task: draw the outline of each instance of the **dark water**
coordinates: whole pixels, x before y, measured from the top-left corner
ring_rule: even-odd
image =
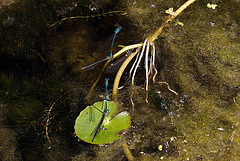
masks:
[[[120,48],[116,45],[129,45],[139,43],[152,34],[160,25],[166,15],[165,10],[171,7],[175,10],[186,1],[123,1],[119,2],[97,1],[81,1],[76,4],[68,1],[55,1],[49,2],[33,0],[29,1],[24,1],[12,3],[5,6],[1,4],[1,24],[0,28],[1,36],[0,90],[1,98],[0,122],[1,126],[0,149],[2,160],[128,160],[121,145],[122,139],[110,144],[98,146],[85,143],[73,136],[75,120],[81,111],[88,105],[104,98],[104,77],[110,77],[109,92],[110,99],[115,74],[117,69],[110,69],[112,73],[105,73],[102,77],[94,90],[89,103],[85,98],[92,84],[96,79],[101,70],[103,64],[90,71],[82,71],[81,67],[106,57],[110,52],[110,44],[103,53],[100,50],[103,44],[120,24],[123,28],[116,38],[113,51],[117,52]],[[133,88],[129,82],[119,93],[117,101],[123,103],[124,110],[131,112],[132,126],[124,137],[133,156],[137,160],[240,160],[239,138],[240,80],[239,10],[240,2],[236,0],[211,2],[217,5],[216,9],[207,8],[208,1],[197,1],[183,11],[179,17],[164,28],[163,32],[154,43],[156,47],[158,76],[156,80],[167,82],[180,95],[176,96],[167,89],[166,85],[154,85],[150,83],[149,90],[157,92],[169,101],[169,109],[167,113],[154,106],[153,101],[145,102],[145,95],[144,85],[145,77],[143,62],[136,76],[136,84]],[[49,26],[63,17],[76,16],[95,15],[95,18],[67,20],[50,28]],[[112,13],[105,16],[97,16],[110,11],[123,11],[128,14]],[[127,80],[128,72],[127,70],[122,77],[121,85]],[[183,22],[183,27],[177,22]]]

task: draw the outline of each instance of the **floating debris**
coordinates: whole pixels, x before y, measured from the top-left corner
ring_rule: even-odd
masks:
[[[218,4],[212,4],[208,3],[207,6],[209,8],[216,9],[217,5]]]
[[[172,7],[168,9],[164,12],[171,15],[175,12],[173,12],[173,8]]]
[[[163,150],[163,146],[161,145],[159,145],[158,150],[161,151]]]

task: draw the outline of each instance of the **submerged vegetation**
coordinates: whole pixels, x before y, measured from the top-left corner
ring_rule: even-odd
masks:
[[[240,112],[240,59],[239,30],[240,2],[236,0],[196,1],[168,24],[164,24],[169,19],[169,11],[175,11],[188,0],[175,1],[171,0],[146,0],[100,1],[61,1],[17,0],[0,2],[0,26],[1,38],[0,49],[1,53],[0,64],[1,69],[0,78],[0,119],[1,129],[0,146],[1,160],[127,160],[170,160],[239,160],[240,144],[239,116]],[[136,72],[132,79],[137,86],[132,86],[127,82],[129,73],[122,72],[120,85],[125,84],[124,88],[118,91],[118,85],[113,87],[114,82],[109,82],[109,98],[118,97],[117,101],[123,103],[124,111],[129,111],[132,119],[131,127],[120,140],[101,146],[92,145],[84,142],[75,137],[74,132],[75,119],[85,107],[104,98],[103,77],[108,76],[113,81],[118,68],[111,74],[104,72],[97,85],[93,83],[102,69],[102,65],[90,71],[80,70],[83,66],[109,56],[111,46],[107,47],[103,53],[99,51],[104,43],[118,25],[123,27],[116,40],[113,49],[113,56],[118,50],[117,45],[126,45],[117,53],[123,53],[129,49],[137,48],[129,51],[137,54],[142,49],[146,56],[147,50],[152,62],[135,66]],[[152,79],[148,71],[154,71],[153,64],[158,71],[155,79],[165,83],[170,86],[147,83],[146,79]],[[90,89],[92,84],[96,85],[89,100],[85,99]],[[151,36],[162,24],[164,28],[158,36]],[[146,89],[149,90],[149,103],[146,103]],[[155,60],[150,56],[155,52]],[[175,91],[179,96],[175,94],[168,89]],[[142,41],[147,37],[146,44]],[[129,65],[135,63],[129,60]],[[66,17],[78,17],[75,19]]]

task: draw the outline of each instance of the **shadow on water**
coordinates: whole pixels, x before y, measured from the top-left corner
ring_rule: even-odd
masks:
[[[1,10],[1,23],[0,28],[1,34],[0,77],[0,123],[1,127],[0,150],[2,160],[127,160],[121,146],[121,139],[110,144],[98,146],[85,143],[77,138],[74,134],[74,128],[75,120],[79,114],[88,104],[85,99],[89,89],[101,70],[103,64],[90,71],[82,71],[81,67],[106,57],[110,54],[110,44],[103,53],[100,50],[103,44],[120,24],[123,29],[117,36],[113,49],[115,53],[120,48],[116,45],[127,45],[137,43],[156,30],[165,16],[165,10],[171,7],[176,8],[186,1],[177,2],[160,0],[136,1],[125,1],[113,3],[109,1],[84,1],[80,3],[61,2],[55,1],[49,2],[33,0],[31,2],[22,0],[9,5],[0,4]],[[119,93],[118,101],[123,103],[124,110],[131,112],[132,126],[124,137],[127,141],[129,148],[136,160],[240,160],[239,140],[240,78],[239,16],[238,7],[240,3],[234,0],[228,1],[214,1],[217,5],[216,9],[207,8],[208,2],[204,0],[195,2],[174,21],[165,28],[163,33],[155,43],[157,54],[159,75],[155,79],[168,82],[172,89],[179,93],[178,97],[168,91],[165,85],[150,85],[150,92],[155,93],[154,100],[145,101],[144,81],[142,77],[145,68],[140,68],[136,78],[136,86],[132,87],[129,82]],[[128,16],[115,14],[83,20],[79,19],[65,21],[51,28],[48,27],[61,18],[79,15],[98,15],[109,10],[124,10]],[[104,77],[110,77],[109,90],[110,95],[115,69],[111,69],[111,74],[105,73],[94,91],[91,102],[101,101],[104,97]],[[19,2],[25,3],[24,11],[18,7]],[[128,72],[126,72],[121,83],[127,80]],[[183,22],[183,27],[176,22]]]

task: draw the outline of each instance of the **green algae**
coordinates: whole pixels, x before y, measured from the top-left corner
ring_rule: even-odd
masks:
[[[178,146],[181,160],[188,157],[191,160],[196,159],[198,155],[205,159],[212,160],[219,159],[223,157],[235,159],[239,157],[236,152],[239,151],[238,146],[238,136],[235,135],[236,131],[239,131],[238,123],[240,119],[236,116],[239,114],[239,107],[233,106],[235,108],[233,110],[228,108],[220,108],[216,103],[216,98],[207,98],[203,99],[202,97],[197,98],[193,97],[190,101],[193,107],[191,113],[181,114],[181,117],[175,120],[175,124],[183,137],[175,141],[176,146]],[[227,154],[227,151],[234,151],[230,153],[232,154]]]
[[[191,12],[186,11],[180,15],[179,20],[183,22],[185,26],[178,26],[173,23],[165,29],[162,35],[163,40],[156,40],[158,45],[157,51],[161,51],[160,55],[165,59],[160,59],[163,64],[158,79],[166,81],[173,85],[171,88],[178,87],[177,91],[190,97],[184,105],[178,105],[180,112],[175,111],[171,119],[172,124],[177,131],[173,132],[177,139],[171,143],[176,153],[169,154],[169,150],[161,154],[166,159],[172,160],[187,159],[193,160],[202,159],[210,160],[227,159],[239,160],[239,148],[238,135],[235,133],[240,130],[238,126],[239,120],[239,104],[233,100],[238,100],[240,80],[240,73],[239,69],[240,59],[239,52],[240,48],[239,45],[238,32],[239,26],[235,20],[235,17],[230,16],[226,7],[224,11],[224,5],[228,5],[228,2],[223,2],[214,10],[207,9],[203,2],[197,2],[191,6]],[[142,28],[143,32],[146,28],[151,29],[154,22],[143,24],[141,17],[143,12],[139,12],[139,15],[131,15],[134,22],[141,18],[138,23]],[[152,125],[144,135],[148,133],[155,132],[157,125]],[[143,2],[136,2],[135,6],[133,5],[127,9],[133,9],[133,14],[139,10],[134,8]],[[158,4],[153,2],[149,1],[145,3],[145,14],[146,16],[149,8],[146,4]],[[154,114],[150,114],[146,111],[152,118]],[[152,134],[154,139],[158,136]],[[144,102],[138,99],[134,101]],[[152,119],[146,118],[144,119],[149,121]],[[169,129],[165,127],[161,130]],[[149,145],[144,145],[147,147],[152,147]],[[161,11],[158,17],[161,17]],[[153,122],[157,121],[156,117]],[[167,1],[164,5],[168,4]]]
[[[1,132],[0,139],[1,143],[0,148],[1,156],[1,160],[6,161],[10,160],[13,161],[20,161],[21,159],[21,157],[17,147],[17,142],[16,133],[12,130],[8,128],[1,128],[0,131]],[[2,125],[2,124],[0,125],[1,127]]]
[[[186,10],[178,17],[178,21],[183,22],[183,26],[177,25],[176,20],[167,26],[160,37],[155,42],[160,65],[157,80],[168,82],[172,88],[180,94],[178,99],[167,91],[165,86],[153,86],[153,88],[160,91],[171,100],[170,111],[168,115],[162,113],[151,104],[145,104],[145,94],[141,87],[137,87],[121,90],[119,99],[127,105],[131,105],[130,100],[132,92],[134,106],[130,109],[133,120],[133,125],[126,137],[130,149],[137,160],[161,160],[161,156],[167,160],[239,160],[240,148],[239,113],[240,97],[239,88],[240,82],[239,33],[238,11],[239,1],[234,0],[226,1],[215,1],[218,5],[215,10],[207,8],[207,1],[197,1]],[[79,69],[85,65],[105,57],[107,53],[100,56],[96,50],[101,47],[102,42],[90,37],[101,31],[85,22],[75,25],[71,23],[64,24],[65,30],[51,35],[51,39],[47,41],[43,38],[41,45],[42,53],[46,59],[51,75],[49,79],[54,78],[57,83],[56,76],[63,78],[64,85],[55,85],[51,81],[41,80],[38,85],[51,101],[58,97],[65,84],[72,94],[66,98],[54,107],[53,114],[57,114],[50,127],[50,137],[53,143],[52,145],[46,144],[43,134],[33,135],[35,142],[28,146],[28,154],[24,153],[25,158],[32,159],[41,156],[47,160],[67,160],[98,160],[102,158],[106,160],[124,160],[122,149],[120,144],[121,140],[110,145],[98,147],[80,143],[76,146],[71,136],[71,125],[73,128],[74,113],[79,113],[81,109],[81,104],[85,105],[84,94],[89,89],[81,87],[89,84],[93,81],[101,68],[88,72],[84,72]],[[176,10],[184,1],[149,1],[124,1],[118,7],[128,12],[126,19],[121,22],[130,26],[134,26],[134,30],[128,33],[123,30],[124,39],[130,39],[135,43],[143,41],[138,39],[133,39],[130,35],[136,35],[143,38],[153,33],[160,25],[166,15],[165,10],[172,7]],[[40,116],[36,112],[43,111],[41,102],[36,97],[21,99],[28,93],[35,93],[30,90],[22,90],[21,85],[13,83],[17,81],[11,75],[6,80],[10,83],[3,88],[1,95],[5,101],[12,100],[17,104],[9,104],[9,112],[15,114],[8,118],[14,123],[24,120],[23,124],[32,123],[36,126],[35,122],[30,120]],[[23,47],[33,48],[32,42],[34,38],[26,36],[14,43],[8,49],[7,44],[4,51],[11,53],[18,52],[17,45],[23,43]],[[102,22],[102,26],[116,23],[110,18]],[[16,144],[14,134],[8,138]],[[10,154],[17,150],[14,144],[11,148]],[[32,152],[39,147],[44,147],[42,151]],[[98,91],[96,92],[93,102],[98,99]],[[77,79],[65,77],[65,74],[71,75]],[[158,150],[159,145],[162,145],[162,151]],[[43,133],[43,129],[35,131]],[[44,104],[50,104],[45,99]],[[48,22],[46,17],[43,22]],[[25,54],[21,49],[20,53]],[[27,86],[22,89],[29,89]],[[5,43],[10,42],[10,38]],[[8,153],[7,149],[4,154]]]
[[[154,87],[161,90],[173,100],[170,106],[171,111],[169,115],[165,116],[151,105],[146,105],[144,92],[140,89],[131,89],[121,92],[119,99],[123,101],[133,93],[133,97],[134,109],[132,109],[135,124],[131,130],[132,134],[128,134],[129,146],[134,156],[139,159],[144,160],[159,160],[163,157],[168,160],[193,160],[202,159],[211,160],[224,158],[225,159],[239,159],[238,124],[239,106],[236,102],[239,92],[238,88],[239,84],[239,48],[237,34],[238,25],[228,11],[222,7],[228,3],[223,1],[214,11],[207,8],[207,3],[203,2],[197,2],[179,16],[178,21],[184,22],[184,26],[180,26],[173,22],[164,31],[160,39],[156,40],[158,56],[160,58],[161,68],[158,79],[163,80],[168,82],[172,88],[177,90],[181,96],[180,100],[175,99],[174,97],[167,93],[163,86]],[[139,30],[134,32],[145,36],[150,34],[161,25],[162,19],[166,16],[165,10],[171,7],[175,7],[181,5],[164,1],[128,1],[123,3],[129,13],[128,17]],[[116,148],[120,151],[120,147],[114,144],[106,147],[96,148],[95,153],[97,157],[104,157],[110,160],[116,157],[117,153],[112,154],[112,150]],[[80,152],[73,160],[87,155]],[[158,149],[159,145],[163,145],[163,151],[159,152]],[[223,26],[230,22],[230,27]],[[182,101],[184,96],[186,96],[186,100]],[[172,137],[176,138],[171,141]],[[142,40],[135,40],[138,42]]]

